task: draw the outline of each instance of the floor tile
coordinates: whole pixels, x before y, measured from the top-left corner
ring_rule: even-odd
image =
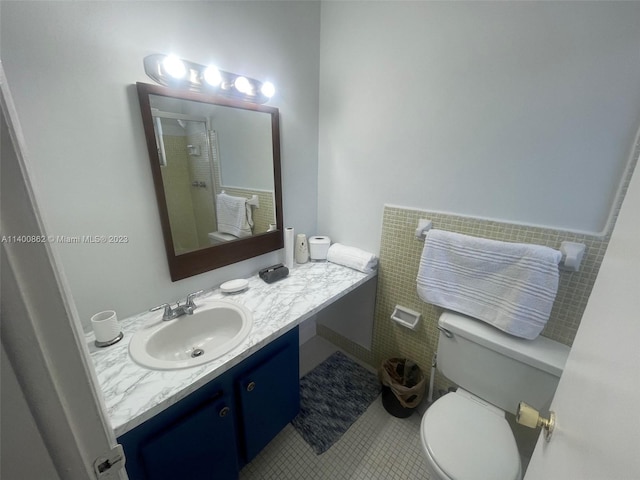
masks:
[[[404,420],[394,417],[384,410],[380,395],[367,410],[331,448],[318,456],[290,424],[248,465],[240,473],[240,480],[297,480],[301,479],[316,480],[424,480],[426,476],[423,454],[421,448],[419,432],[421,417],[416,413]],[[315,337],[301,347],[301,375],[305,374],[338,349],[319,337]]]

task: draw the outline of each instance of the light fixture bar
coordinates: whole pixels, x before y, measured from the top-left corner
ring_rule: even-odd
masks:
[[[204,93],[219,94],[259,104],[266,103],[275,94],[275,89],[272,83],[259,81],[246,76],[220,70],[212,66],[205,66],[170,55],[158,54],[152,54],[144,58],[144,68],[147,75],[161,85],[176,88],[181,88]]]

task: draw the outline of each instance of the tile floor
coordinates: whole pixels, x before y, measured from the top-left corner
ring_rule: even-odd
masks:
[[[241,480],[395,480],[424,480],[426,476],[419,435],[421,417],[415,413],[407,419],[396,418],[386,412],[379,396],[368,409],[332,447],[322,455],[317,455],[290,424],[248,465],[240,473]],[[339,349],[317,335],[301,346],[301,377]]]

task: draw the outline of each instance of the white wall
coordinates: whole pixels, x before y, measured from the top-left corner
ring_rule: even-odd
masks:
[[[24,2],[2,1],[0,8],[2,60],[21,120],[42,203],[41,208],[50,235],[127,235],[130,243],[115,245],[56,245],[81,318],[86,325],[92,313],[113,307],[122,318],[167,301],[177,300],[190,291],[213,286],[229,279],[254,274],[258,269],[281,260],[281,253],[270,254],[175,283],[170,282],[136,92],[133,84],[138,81],[152,83],[144,73],[142,60],[147,54],[170,52],[197,63],[215,62],[220,68],[273,82],[279,91],[269,104],[280,108],[285,223],[301,232],[315,233],[317,205],[317,147],[319,4],[315,2]]]
[[[323,2],[321,22],[319,181],[318,231],[342,242],[378,252],[383,203],[563,229],[598,232],[604,228],[640,119],[640,2]]]
[[[225,186],[242,187],[248,189],[274,190],[273,174],[273,168],[271,116],[267,113],[227,108],[216,109],[216,114],[212,119],[212,128],[217,131],[217,137],[220,156],[221,184]]]

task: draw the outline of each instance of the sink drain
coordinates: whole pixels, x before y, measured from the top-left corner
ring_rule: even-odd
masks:
[[[203,349],[202,349],[197,348],[192,351],[191,356],[193,358],[199,357],[205,353]]]

